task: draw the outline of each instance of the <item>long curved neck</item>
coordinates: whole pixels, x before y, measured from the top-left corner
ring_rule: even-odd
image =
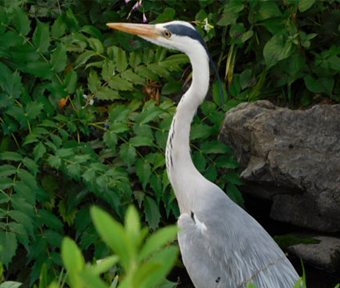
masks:
[[[206,52],[203,48],[202,51],[195,51],[194,55],[189,55],[193,70],[192,83],[189,89],[183,96],[177,107],[176,113],[173,119],[168,138],[166,150],[166,161],[168,176],[176,195],[181,213],[190,213],[192,200],[195,195],[190,195],[194,191],[193,187],[205,178],[198,172],[191,159],[189,141],[191,123],[199,105],[203,102],[209,87],[209,59]],[[190,191],[187,186],[191,187]]]

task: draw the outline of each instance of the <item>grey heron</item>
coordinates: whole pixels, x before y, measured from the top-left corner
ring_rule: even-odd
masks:
[[[228,197],[218,186],[204,178],[198,171],[193,163],[190,152],[189,141],[191,123],[199,106],[204,100],[209,87],[209,63],[210,59],[207,47],[201,35],[191,24],[181,21],[174,21],[166,23],[151,25],[146,24],[108,23],[109,27],[139,36],[160,46],[181,51],[187,54],[191,62],[193,73],[191,86],[183,96],[177,107],[169,133],[166,149],[166,163],[168,175],[176,196],[181,213],[178,222],[179,230],[178,239],[181,253],[184,264],[193,283],[196,288],[237,288],[246,287],[248,282],[252,282],[260,288],[292,288],[298,280],[299,276],[285,255],[271,237],[258,222]]]

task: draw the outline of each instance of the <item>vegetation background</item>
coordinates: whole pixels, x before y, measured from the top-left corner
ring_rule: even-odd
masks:
[[[70,260],[63,258],[60,253],[63,238],[66,234],[77,242],[85,258],[75,256],[81,269],[85,269],[83,264],[110,256],[110,242],[102,236],[91,220],[90,207],[96,205],[108,211],[118,221],[122,222],[131,203],[137,206],[143,225],[155,232],[159,227],[175,222],[179,213],[177,204],[166,174],[164,152],[167,135],[178,98],[190,82],[191,74],[188,58],[182,54],[156,47],[136,37],[108,29],[105,24],[109,22],[143,22],[158,23],[178,19],[193,22],[204,37],[223,80],[225,99],[222,107],[219,84],[215,75],[211,75],[212,89],[194,120],[191,136],[192,157],[199,171],[222,188],[239,205],[244,205],[238,186],[242,184],[237,173],[238,166],[229,147],[216,140],[226,111],[244,101],[268,99],[279,105],[300,109],[323,103],[338,103],[340,99],[340,0],[264,0],[200,1],[102,0],[85,1],[63,0],[0,0],[0,162],[0,244],[2,248],[0,259],[4,266],[0,271],[5,279],[22,282],[24,287],[38,286],[43,288],[59,277],[59,287],[65,279],[64,269]],[[126,238],[137,237],[134,243],[141,249],[146,233],[127,225],[126,236],[122,231],[126,229],[109,221],[107,228]],[[97,283],[100,274],[115,265],[118,259],[110,260],[107,266],[85,273],[85,281],[67,280],[71,287],[81,287],[86,283]],[[104,275],[107,282],[111,284],[116,274],[135,275],[136,271],[119,268]],[[161,247],[175,235],[171,227],[161,239],[155,247]],[[135,267],[144,267],[143,257],[136,259],[139,250],[132,253]],[[78,251],[71,240],[64,240],[71,251]],[[174,260],[158,274],[164,277]],[[174,287],[173,283],[165,282],[162,287]],[[114,267],[127,267],[126,262]],[[132,219],[138,217],[131,211]]]

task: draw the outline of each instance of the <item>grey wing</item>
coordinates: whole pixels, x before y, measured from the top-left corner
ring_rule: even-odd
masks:
[[[289,261],[281,250],[263,228],[250,216],[243,210],[237,206],[225,207],[222,201],[216,205],[215,210],[200,211],[193,215],[182,214],[178,223],[180,229],[179,240],[183,261],[196,288],[244,288],[248,282],[253,282],[260,288],[292,288],[295,284],[299,277]],[[216,213],[213,211],[221,211]]]
[[[211,255],[209,253],[206,240],[202,234],[202,230],[205,227],[200,227],[198,223],[194,219],[194,213],[190,216],[187,214],[181,214],[178,220],[178,225],[180,230],[178,235],[178,239],[183,261],[184,264],[192,281],[196,288],[221,288],[226,286],[221,286],[222,281],[221,277],[222,273],[221,269],[217,263],[211,259]]]

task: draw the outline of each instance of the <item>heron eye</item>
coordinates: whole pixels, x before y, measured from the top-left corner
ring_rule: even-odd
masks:
[[[167,30],[165,30],[164,33],[163,33],[166,38],[170,38],[171,37],[171,33]]]

